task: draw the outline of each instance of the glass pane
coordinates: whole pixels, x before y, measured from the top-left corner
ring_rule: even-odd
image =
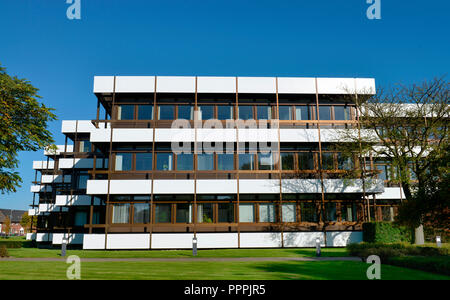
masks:
[[[273,153],[271,152],[267,154],[258,153],[258,169],[261,170],[273,170],[274,168]]]
[[[176,222],[179,223],[192,223],[192,205],[190,204],[177,204],[176,207]]]
[[[136,153],[136,169],[137,171],[152,170],[152,153]]]
[[[166,171],[174,169],[173,168],[173,154],[171,153],[157,153],[157,170],[162,170]]]
[[[134,212],[133,221],[135,224],[140,223],[148,223],[150,219],[150,205],[146,203],[135,203],[134,206]]]
[[[152,120],[153,118],[153,106],[151,105],[139,105],[138,108],[138,120]]]
[[[351,170],[353,167],[352,159],[349,157],[345,157],[345,159],[341,153],[339,153],[337,154],[338,164],[338,169],[345,170]]]
[[[386,170],[386,166],[384,165],[376,165],[376,169],[382,172],[378,174],[378,179],[384,180],[388,180],[387,179],[386,173],[387,174]]]
[[[194,120],[193,119],[193,114],[194,110],[193,106],[189,105],[179,105],[178,108],[178,119]]]
[[[325,208],[326,216],[325,216],[327,221],[336,221],[336,203],[325,203]]]
[[[346,221],[353,222],[357,221],[357,212],[356,205],[354,204],[341,204],[341,215],[342,221]]]
[[[124,204],[113,204],[113,218],[112,223],[129,223],[129,214],[130,204],[126,203]]]
[[[259,222],[275,222],[275,206],[272,204],[261,203],[260,205],[259,203]]]
[[[87,222],[87,212],[83,211],[77,211],[75,214],[74,222],[74,226],[84,226]]]
[[[302,222],[317,222],[317,220],[316,207],[314,203],[301,203],[301,218]]]
[[[254,205],[252,204],[246,203],[248,204],[240,204],[239,207],[239,222],[247,222],[251,223],[255,222],[254,211]]]
[[[115,162],[115,170],[118,171],[128,171],[132,169],[132,153],[116,153]]]
[[[234,170],[234,155],[232,154],[219,154],[217,155],[218,163],[218,170]]]
[[[296,120],[308,120],[310,119],[309,112],[309,107],[307,106],[296,106],[295,116]]]
[[[171,221],[171,204],[156,204],[155,207],[155,223],[170,223]]]
[[[296,205],[294,204],[282,204],[282,221],[285,222],[296,222]]]
[[[268,120],[272,119],[271,108],[271,106],[257,106],[257,118],[260,120]]]
[[[299,170],[314,170],[314,154],[311,152],[299,152],[298,154],[298,158]]]
[[[213,204],[208,203],[206,204],[198,204],[197,207],[197,222],[202,223],[212,223],[213,221]]]
[[[177,170],[182,171],[188,171],[193,170],[193,154],[180,154],[178,155],[177,156]]]
[[[322,162],[323,170],[333,170],[334,168],[334,153],[324,152],[326,153],[322,153]]]
[[[86,189],[87,187],[87,182],[89,179],[89,175],[87,174],[80,174],[78,175],[77,184],[77,188],[80,189]]]
[[[202,154],[198,154],[197,158],[198,160],[198,170],[214,170],[214,157],[212,154],[208,154],[204,153]]]
[[[218,119],[220,120],[224,120],[233,119],[233,106],[218,106]]]
[[[172,105],[161,105],[160,107],[159,105],[158,116],[158,120],[173,120],[174,118],[174,106]]]
[[[281,164],[282,170],[294,170],[294,153],[281,153]]]
[[[343,106],[334,106],[335,121],[336,120],[349,120],[350,118],[350,111],[349,107]]]
[[[201,105],[203,106],[199,106],[199,110],[201,111],[202,120],[214,119],[214,106],[209,106]]]
[[[83,152],[90,152],[91,150],[91,142],[89,141],[80,141],[80,150],[78,151]]]
[[[122,105],[118,106],[118,114],[117,119],[120,120],[133,120],[134,118],[134,105]]]
[[[331,106],[319,106],[319,116],[320,120],[331,120]]]
[[[254,170],[254,155],[252,154],[239,154],[239,169],[242,170]]]
[[[230,223],[234,222],[234,205],[231,203],[222,203],[218,204],[218,222],[225,222]]]
[[[238,106],[239,119],[245,120],[254,119],[253,114],[253,106]]]
[[[292,107],[290,106],[279,106],[279,119],[282,120],[292,120]]]

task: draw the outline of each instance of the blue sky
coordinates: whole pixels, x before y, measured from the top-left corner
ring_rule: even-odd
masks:
[[[56,109],[59,120],[49,124],[57,142],[63,144],[64,138],[60,132],[61,120],[91,119],[95,117],[96,99],[92,92],[93,75],[175,75],[349,77],[375,77],[378,87],[398,83],[408,84],[447,74],[450,66],[449,18],[450,2],[437,0],[381,1],[381,20],[370,20],[366,18],[367,0],[266,1],[262,0],[157,1],[147,0],[81,0],[81,20],[68,20],[65,13],[69,6],[65,0],[0,0],[0,61],[9,73],[29,80],[38,88],[45,104]],[[42,159],[42,151],[34,153],[21,153],[19,170],[24,182],[16,194],[0,195],[0,208],[26,209],[31,202],[30,184],[34,177],[31,161]]]

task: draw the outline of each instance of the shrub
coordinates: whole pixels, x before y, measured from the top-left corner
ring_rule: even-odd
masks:
[[[0,247],[5,246],[7,248],[22,248],[24,244],[24,241],[18,240],[0,240]]]
[[[7,249],[5,245],[1,245],[0,248],[0,257],[9,257],[9,255]]]
[[[386,260],[385,263],[401,267],[405,267],[410,268],[442,274],[446,275],[450,275],[450,257],[446,256],[421,257],[414,256],[406,256],[402,257],[391,257]]]
[[[413,238],[411,229],[404,227],[395,225],[390,222],[371,222],[367,223],[363,223],[363,241],[371,243],[390,243],[407,242],[411,243]]]

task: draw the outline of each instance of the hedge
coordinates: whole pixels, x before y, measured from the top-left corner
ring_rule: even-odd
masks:
[[[392,257],[387,259],[385,263],[392,265],[420,270],[442,274],[450,276],[450,257],[447,256],[431,257],[403,256],[405,257]]]
[[[371,222],[367,223],[363,223],[363,241],[370,243],[390,243],[407,242],[411,243],[413,241],[413,237],[412,230],[408,228],[400,226],[395,225],[391,222]]]
[[[20,240],[16,240],[0,239],[0,246],[4,245],[7,248],[19,248],[28,247],[32,246],[32,241]]]

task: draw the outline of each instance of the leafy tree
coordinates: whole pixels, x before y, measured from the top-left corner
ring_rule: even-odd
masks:
[[[0,190],[2,194],[6,192],[15,192],[17,187],[19,187],[22,180],[17,171],[14,170],[18,167],[18,153],[21,151],[36,151],[52,144],[53,140],[51,134],[47,129],[48,123],[57,119],[52,110],[36,100],[41,97],[37,94],[38,90],[29,81],[8,75],[5,68],[0,65]]]
[[[11,230],[11,221],[9,217],[7,216],[4,220],[4,222],[2,228],[6,235],[9,235]]]
[[[22,216],[20,223],[23,228],[24,228],[25,232],[26,232],[31,228],[31,224],[33,224],[33,227],[36,227],[37,220],[31,216],[29,216],[28,212],[25,212]]]

